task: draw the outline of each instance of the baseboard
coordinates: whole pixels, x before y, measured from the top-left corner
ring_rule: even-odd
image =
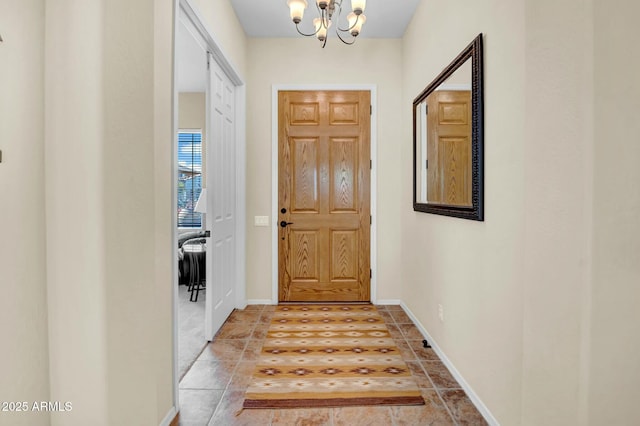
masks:
[[[171,408],[165,417],[159,424],[159,426],[172,426],[174,421],[175,420],[178,413],[177,412],[175,407],[171,407]]]
[[[273,303],[271,299],[248,299],[247,301],[247,305],[272,305]]]
[[[377,305],[400,305],[402,304],[400,300],[398,299],[378,299],[378,300],[374,302]]]
[[[407,314],[418,328],[440,359],[457,381],[489,425],[495,426],[499,426],[499,422],[495,418],[490,411],[466,381],[430,335],[411,310],[407,307],[405,303],[401,302],[400,304]]]

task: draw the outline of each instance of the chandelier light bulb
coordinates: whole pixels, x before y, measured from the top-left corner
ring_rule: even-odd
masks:
[[[366,0],[351,0],[351,4],[353,13],[357,15],[359,15],[363,13],[365,9],[366,5]]]
[[[347,17],[349,24],[350,31],[351,35],[355,37],[358,36],[361,31],[363,25],[366,21],[366,16],[363,14],[358,15],[352,12]]]
[[[314,26],[317,33],[316,34],[318,40],[322,42],[322,41],[326,40],[328,28],[331,26],[331,21],[324,21],[324,23],[322,18],[315,18],[313,21]]]
[[[288,0],[287,3],[290,9],[290,15],[293,22],[297,24],[301,22],[304,14],[304,10],[306,9],[308,5],[307,0]]]

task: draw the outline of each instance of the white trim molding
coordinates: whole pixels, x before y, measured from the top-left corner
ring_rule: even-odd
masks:
[[[401,300],[397,299],[379,299],[381,300],[377,300],[376,304],[379,305],[400,305],[402,304]]]
[[[171,408],[167,414],[161,421],[158,426],[170,426],[177,414],[176,407],[171,407]]]
[[[248,299],[247,301],[247,305],[271,305],[276,304],[270,299]]]
[[[370,207],[372,218],[370,237],[370,262],[372,273],[370,285],[371,303],[376,303],[377,293],[377,85],[373,84],[273,84],[272,89],[272,217],[277,218],[279,213],[278,208],[278,92],[295,90],[306,91],[338,90],[343,91],[369,91],[371,95],[371,105],[372,109],[371,118],[370,145],[372,166],[371,170]],[[272,225],[272,304],[278,304],[278,228]]]
[[[499,423],[487,407],[460,373],[427,331],[410,309],[402,301],[401,306],[428,342],[440,359],[463,389],[469,398],[490,426],[499,426]]]

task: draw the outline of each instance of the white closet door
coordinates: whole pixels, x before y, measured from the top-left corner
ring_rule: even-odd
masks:
[[[236,166],[235,139],[235,87],[209,53],[209,85],[207,93],[207,215],[207,229],[212,232],[207,247],[207,275],[205,337],[210,341],[233,310],[235,305],[236,269]]]

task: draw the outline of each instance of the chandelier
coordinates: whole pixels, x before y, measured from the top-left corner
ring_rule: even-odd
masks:
[[[360,34],[362,26],[367,19],[363,13],[366,5],[366,0],[351,0],[352,11],[347,16],[348,28],[340,28],[339,23],[340,16],[342,12],[342,4],[344,0],[315,0],[316,5],[319,16],[313,20],[315,31],[309,34],[300,31],[299,25],[302,20],[304,12],[308,5],[307,0],[288,0],[287,3],[290,9],[290,16],[296,27],[297,32],[304,36],[316,36],[324,48],[326,44],[328,30],[332,25],[335,16],[335,24],[336,34],[343,43],[350,45],[354,43],[357,36]],[[348,33],[352,36],[349,40],[345,40],[340,33],[344,34]]]

